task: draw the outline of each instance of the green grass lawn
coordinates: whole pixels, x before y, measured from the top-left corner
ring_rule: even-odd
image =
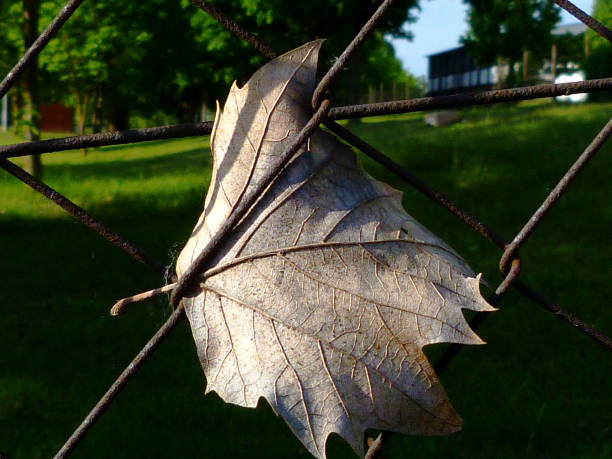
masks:
[[[111,318],[107,312],[116,299],[161,285],[159,277],[9,175],[0,170],[0,272],[4,281],[0,293],[0,452],[12,458],[48,457],[55,453],[92,406],[170,313],[165,297],[137,306],[123,316]],[[393,435],[388,442],[387,457],[504,458],[612,458],[612,353],[512,291],[479,332],[489,345],[465,348],[441,377],[450,399],[464,420],[464,431],[448,437],[430,438]],[[612,114],[612,103],[567,107],[535,102],[464,110],[462,122],[446,128],[426,128],[421,113],[370,119],[350,128],[510,240]],[[304,449],[264,401],[254,410],[224,404],[215,394],[204,396],[205,383],[187,323],[180,325],[131,382],[75,451],[75,457],[308,457]],[[44,155],[45,181],[158,259],[170,264],[182,247],[200,212],[212,169],[207,137],[90,150],[86,156],[77,151]],[[612,215],[611,197],[612,143],[603,148],[522,249],[522,279],[608,335],[612,334],[612,314],[609,297]],[[501,280],[497,267],[501,251],[449,214],[366,157],[363,164],[375,176],[405,191],[404,204],[408,212],[452,245],[493,286]],[[336,437],[327,444],[330,457],[353,457],[349,448]],[[443,345],[425,348],[432,359],[445,349]],[[0,144],[18,140],[0,133]]]

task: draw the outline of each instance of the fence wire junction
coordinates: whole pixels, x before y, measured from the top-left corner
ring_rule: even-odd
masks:
[[[608,337],[536,291],[519,279],[521,268],[519,250],[577,176],[612,134],[611,118],[577,159],[518,233],[509,241],[398,164],[336,122],[342,119],[491,104],[580,93],[612,90],[612,77],[575,83],[542,85],[467,94],[421,98],[372,104],[332,107],[330,87],[339,73],[348,63],[356,50],[374,29],[381,18],[394,4],[396,0],[385,0],[371,17],[320,81],[313,95],[313,115],[286,152],[287,162],[321,123],[338,136],[397,175],[413,187],[447,210],[502,250],[499,266],[504,278],[488,301],[494,305],[498,304],[511,287],[605,347],[612,350],[612,340]],[[8,158],[76,149],[203,135],[212,132],[212,122],[198,123],[103,133],[0,146],[0,167],[64,209],[81,222],[164,277],[166,282],[175,282],[170,301],[175,310],[115,381],[57,453],[56,458],[64,457],[71,452],[108,407],[115,397],[185,315],[180,298],[194,283],[200,279],[217,247],[251,208],[255,201],[275,178],[285,163],[269,171],[251,200],[241,202],[184,275],[178,280],[172,270],[92,216],[87,211],[11,162]],[[83,0],[70,0],[0,83],[0,98],[4,96],[27,66],[42,50],[53,36],[79,7]],[[191,0],[192,4],[208,14],[229,30],[269,58],[277,57],[277,53],[260,39],[205,0]],[[567,0],[551,0],[611,43],[612,31]],[[451,345],[446,352],[434,365],[436,372],[442,372],[459,350],[461,345]],[[381,435],[369,448],[366,457],[372,458],[380,456],[385,436]],[[469,325],[475,330],[483,322],[485,315],[476,314]]]

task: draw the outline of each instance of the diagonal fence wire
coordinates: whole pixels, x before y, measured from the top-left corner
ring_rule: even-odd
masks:
[[[154,259],[150,256],[142,249],[127,240],[100,221],[91,216],[88,212],[65,197],[38,179],[28,173],[8,160],[0,158],[0,167],[26,184],[65,210],[76,218],[84,225],[92,229],[113,244],[126,252],[136,259],[163,275],[166,275],[167,270],[164,264]]]
[[[71,452],[108,407],[135,373],[146,361],[163,341],[182,319],[184,315],[184,310],[182,305],[174,311],[162,326],[153,336],[139,353],[113,383],[111,386],[69,438],[55,456],[56,459],[63,458]]]
[[[575,179],[578,174],[601,148],[612,134],[612,117],[600,132],[596,136],[591,143],[578,158],[549,194],[541,205],[518,233],[506,248],[500,260],[500,269],[505,272],[511,259],[515,256],[519,249],[536,228]]]
[[[396,0],[384,0],[382,4],[375,11],[370,18],[354,38],[344,50],[341,55],[337,58],[332,66],[321,79],[313,94],[312,105],[315,110],[318,107],[330,85],[346,65],[357,50],[371,33],[377,24],[393,5]]]
[[[189,0],[193,5],[199,8],[213,18],[220,24],[231,32],[239,37],[259,51],[265,56],[271,59],[277,56],[277,52],[268,46],[241,25],[223,13],[208,1],[204,0]]]
[[[11,87],[26,67],[44,48],[57,32],[72,15],[84,0],[70,0],[62,9],[47,27],[39,36],[13,68],[9,72],[0,84],[0,98],[2,98]]]
[[[556,4],[568,12],[591,29],[612,43],[612,31],[594,18],[583,11],[570,1],[566,0],[551,0]]]
[[[352,135],[348,131],[338,134],[343,128],[330,120],[360,116],[374,116],[378,114],[484,104],[580,92],[610,89],[610,79],[593,80],[569,86],[555,85],[546,85],[476,94],[463,98],[452,96],[416,99],[382,104],[375,104],[329,109],[329,101],[325,99],[326,90],[341,67],[349,60],[351,53],[365,38],[385,11],[393,4],[393,0],[386,0],[372,17],[345,51],[342,64],[332,67],[318,86],[313,97],[314,106],[319,108],[301,133],[302,141],[308,137],[308,132],[323,122],[332,130],[346,140]],[[505,248],[505,263],[501,263],[502,273],[507,275],[490,300],[497,303],[511,286],[557,315],[609,347],[612,347],[609,339],[542,296],[521,282],[516,280],[520,272],[520,260],[516,253],[521,244],[525,241],[535,226],[524,235],[514,249],[506,244],[504,239],[421,182],[422,191],[500,247]],[[5,158],[26,154],[27,148],[37,148],[40,153],[68,149],[125,143],[202,134],[209,128],[201,125],[183,125],[182,130],[171,131],[177,126],[149,128],[149,132],[126,131],[122,132],[58,139],[53,144],[48,141],[20,144],[1,150],[0,165],[24,182],[31,181],[20,168],[9,162]],[[180,304],[167,321],[116,381],[96,407],[81,425],[58,454],[60,458],[70,452],[129,379],[169,332],[175,327],[184,312]],[[37,54],[82,1],[70,1],[54,21],[15,67],[20,69],[17,73],[11,72],[0,85],[0,89],[5,92],[30,59],[32,47]],[[210,14],[222,24],[269,57],[277,54],[252,34],[205,1],[192,0],[193,4]],[[612,32],[568,1],[552,0],[610,41]],[[53,201],[70,211],[71,205],[76,207],[72,213],[86,223],[90,215],[40,181],[35,181],[33,188],[49,197],[61,196]],[[597,151],[609,135],[608,124],[592,144],[599,143],[589,157]],[[376,457],[383,441],[376,442],[378,450],[369,450],[368,457]],[[550,208],[568,186],[560,183],[560,191],[554,201],[546,205]],[[570,172],[574,177],[586,165],[584,161]],[[179,304],[181,291],[176,289],[173,296],[173,303]],[[189,277],[182,284],[182,293],[188,287]],[[151,263],[144,261],[152,267],[157,264],[156,270],[160,271],[161,263]],[[383,163],[391,161],[379,152]],[[137,258],[139,253],[123,248]],[[99,232],[97,224],[91,224],[92,228]],[[201,265],[205,266],[205,256]]]

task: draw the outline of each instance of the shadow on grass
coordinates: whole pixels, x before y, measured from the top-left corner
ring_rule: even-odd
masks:
[[[0,228],[0,267],[5,287],[0,292],[0,448],[12,458],[34,458],[51,456],[169,313],[165,297],[138,305],[122,317],[111,318],[107,311],[116,299],[161,285],[160,277],[74,220],[51,218],[3,218]],[[512,292],[479,333],[489,345],[465,348],[442,379],[451,400],[464,419],[464,432],[445,438],[391,437],[388,457],[598,457],[610,457],[612,424],[607,400],[611,375],[609,353]],[[83,457],[187,457],[309,457],[285,425],[263,402],[256,411],[225,404],[214,394],[203,397],[204,382],[188,327],[181,324],[136,376],[76,451]],[[558,121],[541,120],[539,127],[526,123],[521,128],[524,150],[498,149],[501,140],[482,129],[462,139],[453,128],[435,130],[439,144],[420,149],[425,141],[409,130],[404,137],[401,121],[360,126],[371,142],[508,237],[521,226],[577,154],[576,133],[594,129],[593,124]],[[601,240],[612,219],[603,195],[609,194],[610,156],[601,151],[521,252],[525,268],[521,276],[574,312],[592,321],[605,332],[611,330],[612,315],[606,306],[609,254]],[[161,261],[171,263],[189,235],[202,208],[202,196],[181,193],[175,206],[123,195],[108,204],[101,201],[88,210]],[[374,175],[406,191],[404,202],[409,212],[462,253],[476,270],[496,282],[499,251],[454,217],[406,187],[388,171],[366,161]],[[109,162],[83,160],[84,164],[48,165],[50,177],[69,172],[74,180],[96,177],[136,182],[146,175],[165,174],[179,176],[196,162],[210,161],[209,155],[196,148],[162,157],[134,158]],[[330,457],[354,457],[344,443],[333,438]],[[407,143],[418,152],[407,156],[393,142]],[[561,135],[556,143],[540,139],[547,132]],[[519,121],[534,109],[516,112]]]
[[[194,168],[194,164],[199,168],[209,168],[212,160],[208,149],[200,148],[193,148],[163,156],[162,154],[151,157],[139,158],[136,153],[133,157],[112,160],[85,158],[81,164],[68,163],[64,164],[52,163],[45,164],[45,177],[67,176],[74,180],[80,180],[94,176],[101,179],[113,178],[122,180],[139,179],[146,175],[165,176],[174,176]]]

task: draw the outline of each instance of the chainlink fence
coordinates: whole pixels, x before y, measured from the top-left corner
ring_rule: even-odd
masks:
[[[581,93],[612,90],[612,77],[567,84],[552,84],[488,91],[477,93],[421,98],[369,104],[333,107],[329,87],[382,17],[393,5],[396,0],[385,0],[371,17],[320,81],[313,95],[313,115],[285,153],[289,159],[321,124],[341,138],[388,169],[483,236],[502,250],[499,267],[504,278],[488,301],[497,305],[512,287],[539,306],[612,351],[612,340],[608,337],[541,294],[519,279],[521,268],[520,249],[580,172],[612,134],[612,119],[606,124],[582,153],[512,240],[508,241],[498,233],[458,206],[410,172],[336,122],[335,120],[500,103]],[[242,201],[178,282],[172,268],[166,266],[92,216],[87,211],[11,162],[9,158],[68,150],[202,135],[211,133],[212,122],[196,123],[103,133],[0,146],[0,167],[64,209],[81,222],[164,277],[167,282],[176,282],[170,301],[174,309],[171,315],[115,381],[57,453],[56,458],[64,457],[71,452],[109,406],[116,396],[185,315],[180,299],[206,269],[218,245],[249,210],[255,201],[284,165],[270,172],[250,201]],[[84,0],[70,0],[27,51],[0,84],[0,99],[4,96],[24,70],[81,4]],[[192,4],[211,16],[229,30],[269,58],[277,57],[277,53],[260,39],[205,0],[191,0]],[[612,31],[567,0],[552,0],[611,43]],[[461,345],[451,345],[434,366],[439,374],[461,349]],[[365,457],[379,457],[385,436],[381,435],[371,445]],[[485,314],[474,315],[470,325],[475,330],[483,322]]]

